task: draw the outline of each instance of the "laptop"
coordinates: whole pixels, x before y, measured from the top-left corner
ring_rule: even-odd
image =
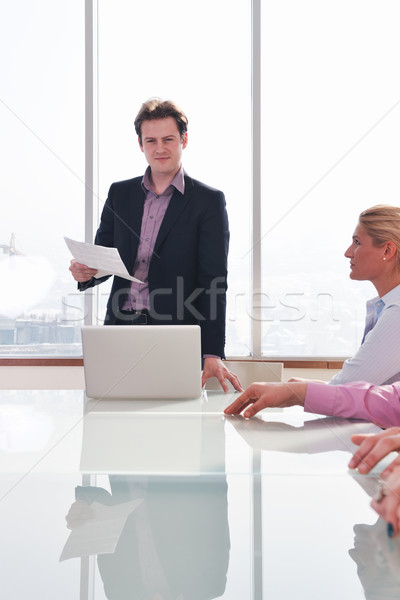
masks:
[[[201,382],[201,346],[200,327],[196,325],[131,325],[127,326],[85,326],[81,329],[83,352],[86,393],[89,398],[167,399],[191,399],[200,397],[202,393]]]

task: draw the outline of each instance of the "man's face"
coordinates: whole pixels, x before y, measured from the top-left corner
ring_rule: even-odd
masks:
[[[144,153],[147,161],[151,168],[152,176],[162,176],[164,179],[167,175],[172,179],[180,167],[182,152],[187,144],[187,133],[184,134],[183,141],[181,139],[176,121],[172,116],[167,118],[144,121],[141,126],[142,144],[139,142],[140,148]]]

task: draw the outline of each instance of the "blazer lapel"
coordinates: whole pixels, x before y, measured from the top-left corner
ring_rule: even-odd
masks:
[[[185,175],[185,191],[183,195],[177,190],[174,191],[164,217],[155,243],[154,254],[157,255],[159,249],[165,238],[168,234],[176,221],[189,202],[193,194],[193,183],[190,177]]]

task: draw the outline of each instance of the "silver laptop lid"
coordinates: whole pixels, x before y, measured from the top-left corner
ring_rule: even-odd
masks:
[[[87,396],[94,398],[142,398],[189,399],[201,396],[201,346],[200,327],[196,325],[133,325],[128,326],[92,326],[82,327],[82,338],[86,391]]]

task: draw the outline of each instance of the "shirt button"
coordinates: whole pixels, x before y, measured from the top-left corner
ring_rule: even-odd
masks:
[[[156,194],[156,198],[159,199],[160,196]]]
[[[148,218],[152,219],[155,217],[151,216]]]
[[[140,261],[143,263],[145,263],[145,260],[143,259]]]
[[[146,240],[144,241],[149,241],[149,237],[148,237],[144,239]]]

